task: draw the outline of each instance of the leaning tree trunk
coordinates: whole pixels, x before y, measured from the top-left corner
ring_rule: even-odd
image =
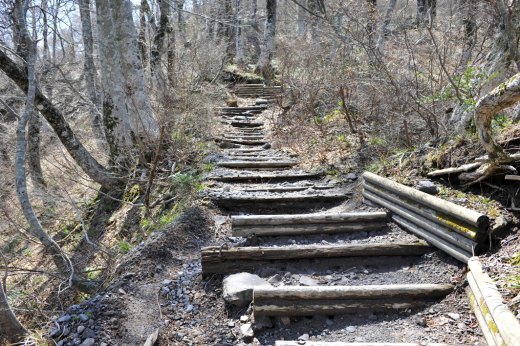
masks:
[[[100,107],[100,99],[96,84],[96,79],[97,73],[94,61],[94,54],[93,49],[94,49],[91,19],[90,12],[90,0],[78,0],[78,4],[80,11],[80,16],[82,28],[82,33],[84,49],[84,70],[85,82],[92,104],[91,108],[92,125],[94,134],[99,141],[104,141],[104,136],[102,126],[102,122],[99,111]]]
[[[14,344],[20,342],[23,338],[26,333],[26,330],[18,320],[11,309],[5,292],[6,289],[1,282],[0,285],[0,326],[3,326],[0,329],[0,342],[6,340]]]
[[[267,15],[265,23],[264,41],[260,55],[257,64],[257,71],[262,74],[268,84],[270,82],[273,76],[273,73],[271,65],[271,61],[275,46],[276,22],[276,14],[277,0],[267,0],[266,5]]]

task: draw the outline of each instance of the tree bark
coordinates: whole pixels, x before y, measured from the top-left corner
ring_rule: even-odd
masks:
[[[151,52],[151,67],[152,73],[158,73],[160,69],[161,63],[161,56],[163,52],[164,43],[166,34],[168,32],[169,22],[169,9],[170,5],[167,0],[158,0],[159,9],[160,13],[159,25],[156,33],[154,37],[153,46]]]
[[[241,0],[235,0],[235,63],[240,64],[244,63],[244,47],[243,32],[241,14],[242,7],[241,6]]]
[[[18,320],[11,309],[5,291],[6,289],[1,282],[0,285],[0,324],[2,327],[0,330],[0,343],[2,340],[6,340],[13,344],[21,341],[26,333],[26,330]]]
[[[141,0],[140,9],[140,23],[138,41],[138,47],[143,68],[146,69],[148,65],[149,60],[147,47],[146,40],[147,22],[146,17],[151,15],[151,10],[147,0]]]
[[[112,164],[117,167],[126,169],[128,164],[132,163],[136,154],[143,154],[143,152],[135,152],[138,146],[143,150],[147,149],[149,144],[155,141],[159,134],[158,125],[151,107],[142,69],[137,42],[137,36],[132,17],[131,0],[96,0],[97,17],[100,34],[100,44],[103,92],[103,116],[107,141],[109,145]]]
[[[477,8],[477,2],[470,0],[461,0],[461,10],[464,16],[462,22],[464,29],[464,47],[462,52],[458,69],[457,73],[463,73],[466,69],[471,59],[473,50],[476,44],[477,38],[477,24],[476,20]]]
[[[264,36],[264,40],[260,55],[257,64],[257,70],[263,75],[268,85],[273,77],[273,73],[271,65],[271,61],[275,46],[276,24],[277,4],[277,0],[267,0],[266,5],[267,14],[265,24]]]
[[[91,109],[92,125],[94,134],[99,141],[104,140],[104,137],[102,125],[102,120],[99,111],[101,105],[98,91],[96,86],[97,72],[94,61],[92,25],[90,13],[90,0],[78,0],[78,5],[80,10],[80,14],[82,29],[82,33],[84,49],[84,70],[85,82],[92,104]]]

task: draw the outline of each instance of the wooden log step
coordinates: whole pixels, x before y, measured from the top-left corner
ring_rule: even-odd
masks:
[[[444,297],[453,291],[454,286],[450,284],[393,284],[389,285],[371,285],[349,286],[281,286],[277,287],[267,286],[263,286],[255,287],[253,294],[255,305],[264,301],[269,301],[278,300],[283,301],[306,300],[331,300],[354,299],[362,300],[373,299],[396,298],[413,298],[417,299],[426,298],[440,298]]]
[[[224,121],[221,123],[232,125],[230,126],[239,127],[263,127],[264,123],[262,122],[258,122],[240,121],[232,121],[226,122],[228,121]]]
[[[265,138],[264,136],[260,135],[226,135],[222,138],[226,139],[235,140],[264,140]]]
[[[233,236],[253,236],[251,235],[264,236],[298,235],[313,234],[321,234],[351,232],[379,230],[385,228],[388,217],[387,213],[381,212],[370,213],[321,214],[279,215],[232,216],[232,232]]]
[[[275,346],[338,346],[449,346],[448,344],[440,343],[388,343],[384,342],[380,343],[362,342],[336,342],[314,341],[300,341],[302,340],[294,341],[290,341],[282,340],[280,341],[275,341]]]
[[[267,107],[268,106],[259,105],[258,106],[254,106],[236,107],[217,107],[218,110],[226,112],[226,111],[237,112],[242,111],[261,110],[261,111],[266,109]]]
[[[420,242],[416,243],[382,243],[360,244],[322,245],[298,245],[283,247],[240,247],[228,249],[224,249],[218,246],[203,247],[201,251],[202,274],[217,273],[225,273],[238,272],[246,270],[250,270],[268,262],[284,260],[297,260],[306,259],[329,258],[364,257],[381,256],[419,256],[432,250],[425,242]]]
[[[354,222],[367,221],[377,221],[386,222],[388,219],[388,214],[385,212],[354,212],[350,213],[330,214],[313,214],[267,215],[254,215],[232,216],[232,226],[253,225],[274,225],[297,224],[313,224]]]
[[[351,193],[342,191],[326,194],[300,194],[288,195],[276,193],[260,194],[256,193],[246,194],[218,194],[210,196],[212,201],[221,207],[226,208],[235,208],[252,206],[256,206],[268,209],[277,209],[290,206],[297,208],[312,206],[321,203],[329,203],[340,202],[346,200],[350,197]]]
[[[257,169],[281,168],[288,167],[293,167],[298,163],[294,161],[283,160],[278,161],[221,161],[216,164],[221,167],[232,168]]]
[[[227,142],[236,144],[245,145],[257,146],[267,144],[268,142],[264,140],[239,140],[223,138],[220,138],[216,140],[223,142]]]
[[[310,172],[298,173],[278,173],[264,172],[266,173],[248,174],[220,175],[209,176],[208,179],[224,182],[243,182],[247,181],[256,182],[281,181],[287,181],[305,179],[317,179],[323,176],[323,172],[318,172],[314,173]]]
[[[300,316],[323,315],[336,315],[357,313],[361,311],[372,311],[377,312],[400,309],[402,310],[409,309],[413,309],[423,307],[434,301],[424,301],[408,299],[409,300],[397,299],[384,299],[362,300],[352,299],[354,300],[327,300],[305,301],[293,301],[288,304],[279,304],[279,302],[273,302],[270,304],[254,306],[254,316]]]

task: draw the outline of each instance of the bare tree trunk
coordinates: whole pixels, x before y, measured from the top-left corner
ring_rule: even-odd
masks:
[[[377,12],[377,0],[367,0],[368,8],[367,34],[369,51],[368,57],[371,64],[375,64],[376,60],[375,54],[377,54],[375,38],[376,30],[377,26],[376,22]]]
[[[242,23],[241,14],[242,9],[241,6],[241,0],[235,0],[235,63],[240,64],[244,63],[244,47]]]
[[[3,283],[0,283],[0,324],[2,327],[0,330],[0,342],[6,340],[13,344],[21,341],[26,333],[25,329],[18,320],[11,309],[5,292],[7,288],[5,287]]]
[[[39,187],[45,187],[46,185],[43,176],[40,157],[40,133],[41,121],[36,110],[29,119],[28,140],[28,158],[27,162],[30,169],[31,177],[34,184]],[[15,0],[14,5],[15,17],[17,21],[15,24],[19,42],[15,42],[18,54],[22,57],[26,69],[28,68],[27,63],[29,59],[29,47],[32,41],[26,25],[26,2],[22,0]],[[36,29],[36,24],[33,20],[33,36],[37,36]],[[32,7],[32,14],[34,18],[35,9]]]
[[[477,24],[476,19],[477,9],[477,5],[476,1],[468,0],[461,0],[461,9],[464,17],[462,21],[464,29],[464,46],[461,57],[457,73],[462,73],[467,67],[471,59],[473,50],[476,44],[477,38]]]
[[[181,40],[181,42],[186,42],[186,34],[185,21],[184,17],[183,12],[185,1],[186,0],[175,0],[176,7],[177,13],[177,18],[179,30],[178,29]]]
[[[93,292],[97,285],[92,282],[86,281],[75,273],[72,263],[59,246],[43,229],[33,209],[29,199],[27,188],[25,167],[26,151],[26,133],[25,129],[30,118],[35,111],[34,104],[36,94],[35,65],[35,53],[36,47],[35,45],[29,49],[27,81],[28,86],[25,110],[19,121],[16,132],[17,144],[15,164],[16,168],[16,189],[18,198],[24,215],[30,227],[29,229],[32,235],[39,239],[42,244],[51,256],[61,276],[68,281],[68,285],[86,292]]]
[[[141,149],[146,150],[147,145],[156,140],[159,134],[157,122],[149,101],[149,97],[144,78],[137,42],[137,35],[132,19],[131,0],[96,0],[97,17],[100,34],[100,46],[102,71],[103,97],[103,111],[107,141],[110,148],[112,164],[116,166],[121,165],[126,169],[126,165],[132,162],[136,154],[135,149],[138,144]]]
[[[275,46],[276,25],[277,1],[275,0],[267,0],[266,3],[267,16],[266,17],[264,35],[264,40],[262,48],[257,64],[257,69],[265,78],[267,83],[271,83],[270,82],[273,76],[273,73],[271,65],[271,61]]]
[[[148,63],[148,55],[146,39],[147,23],[146,17],[151,15],[151,10],[147,0],[141,0],[140,9],[140,23],[138,39],[138,47],[143,68],[146,70]]]
[[[84,49],[84,70],[85,82],[92,104],[91,110],[92,124],[94,134],[99,141],[104,141],[104,135],[102,125],[102,120],[99,111],[101,105],[98,90],[97,92],[96,81],[97,73],[94,61],[94,47],[92,29],[92,25],[90,13],[90,0],[78,0],[78,4],[80,11],[80,15],[82,27],[82,33]]]
[[[159,24],[158,28],[154,37],[153,45],[151,51],[151,67],[152,73],[158,73],[161,65],[161,56],[163,52],[164,42],[166,34],[169,29],[169,11],[170,5],[167,0],[158,0],[160,15]]]
[[[254,49],[254,54],[252,58],[257,59],[260,55],[261,51],[260,38],[259,40],[260,30],[258,20],[258,0],[251,0],[251,16],[250,20],[251,24],[251,29],[248,35],[248,41],[253,45]]]
[[[301,37],[305,36],[306,32],[306,12],[304,8],[302,8],[307,6],[306,1],[302,1],[301,6],[297,6],[297,35]]]
[[[228,60],[232,60],[232,58],[234,51],[234,38],[232,26],[233,20],[232,5],[231,0],[221,0],[220,4],[219,13],[219,21],[217,24],[217,36],[219,39],[222,38],[224,43],[227,57]]]
[[[176,41],[175,32],[172,28],[168,34],[168,51],[167,55],[168,63],[167,68],[168,74],[168,84],[170,88],[175,87],[176,83],[176,74],[175,65],[176,51],[175,53],[176,47]]]
[[[42,0],[41,5],[42,9],[43,29],[42,27],[43,43],[43,62],[42,81],[45,86],[45,90],[47,95],[52,95],[53,90],[52,88],[52,84],[49,77],[50,69],[49,58],[50,60],[50,55],[48,39],[49,34],[48,31],[49,26],[48,25],[48,7],[47,0]]]
[[[387,4],[386,10],[378,37],[376,46],[376,50],[380,56],[384,56],[384,50],[386,38],[388,34],[388,26],[391,22],[392,14],[395,8],[396,0],[389,0]]]

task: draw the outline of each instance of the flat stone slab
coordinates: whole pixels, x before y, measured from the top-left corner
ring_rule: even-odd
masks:
[[[244,272],[241,273],[233,274],[226,277],[223,281],[223,299],[230,304],[241,307],[249,305],[253,298],[253,291],[255,287],[270,287],[271,285],[265,280],[256,275]]]

